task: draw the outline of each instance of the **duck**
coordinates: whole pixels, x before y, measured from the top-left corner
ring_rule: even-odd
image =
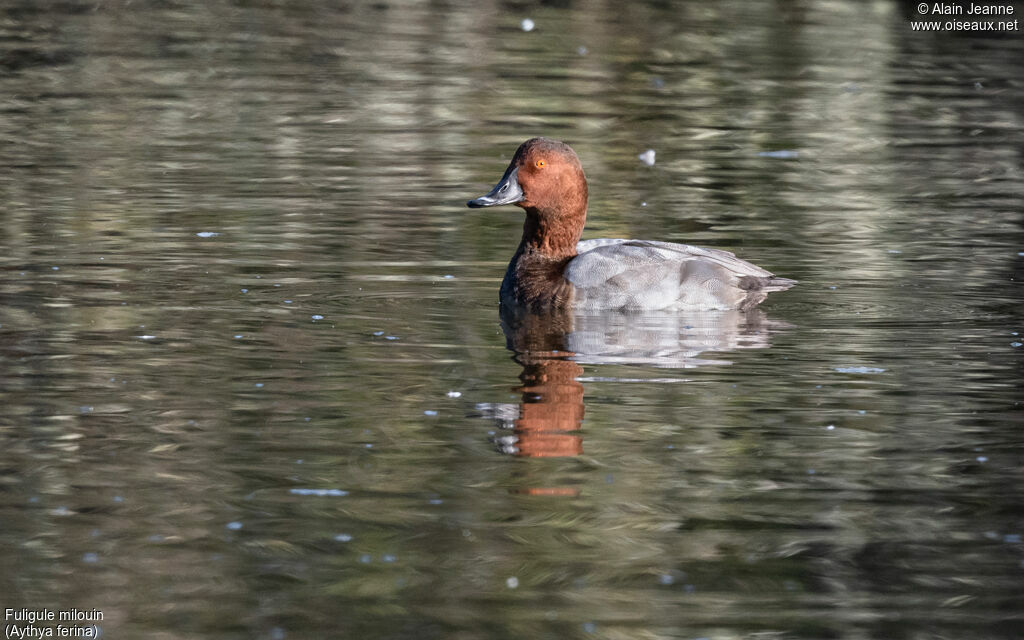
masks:
[[[588,184],[579,157],[569,145],[551,138],[535,137],[521,143],[499,182],[487,194],[466,202],[471,209],[515,204],[526,212],[522,238],[508,266],[500,288],[500,305],[535,311],[571,310],[576,311],[677,311],[750,310],[758,305],[772,292],[783,291],[797,284],[796,280],[782,278],[727,251],[662,241],[605,238],[581,240],[588,208]]]

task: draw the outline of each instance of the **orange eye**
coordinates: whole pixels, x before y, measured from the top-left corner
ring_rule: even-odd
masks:
[[[542,159],[536,161],[536,167],[541,168],[545,167],[546,162]]]

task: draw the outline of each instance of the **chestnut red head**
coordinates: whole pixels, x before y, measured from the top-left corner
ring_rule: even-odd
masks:
[[[467,202],[467,206],[474,208],[514,204],[539,215],[566,214],[586,215],[587,183],[579,159],[571,147],[559,141],[540,137],[528,140],[519,147],[502,178],[488,194]]]

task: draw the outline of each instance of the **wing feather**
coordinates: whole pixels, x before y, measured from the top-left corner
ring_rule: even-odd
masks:
[[[577,244],[578,256],[571,261],[564,275],[576,288],[576,303],[582,307],[632,309],[686,308],[726,309],[739,307],[751,293],[749,283],[754,279],[770,279],[773,274],[726,251],[667,242],[619,239],[592,239]]]

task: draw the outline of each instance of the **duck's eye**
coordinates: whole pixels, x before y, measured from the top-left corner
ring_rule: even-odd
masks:
[[[544,160],[542,159],[536,161],[536,167],[540,168],[544,168],[546,164]]]

